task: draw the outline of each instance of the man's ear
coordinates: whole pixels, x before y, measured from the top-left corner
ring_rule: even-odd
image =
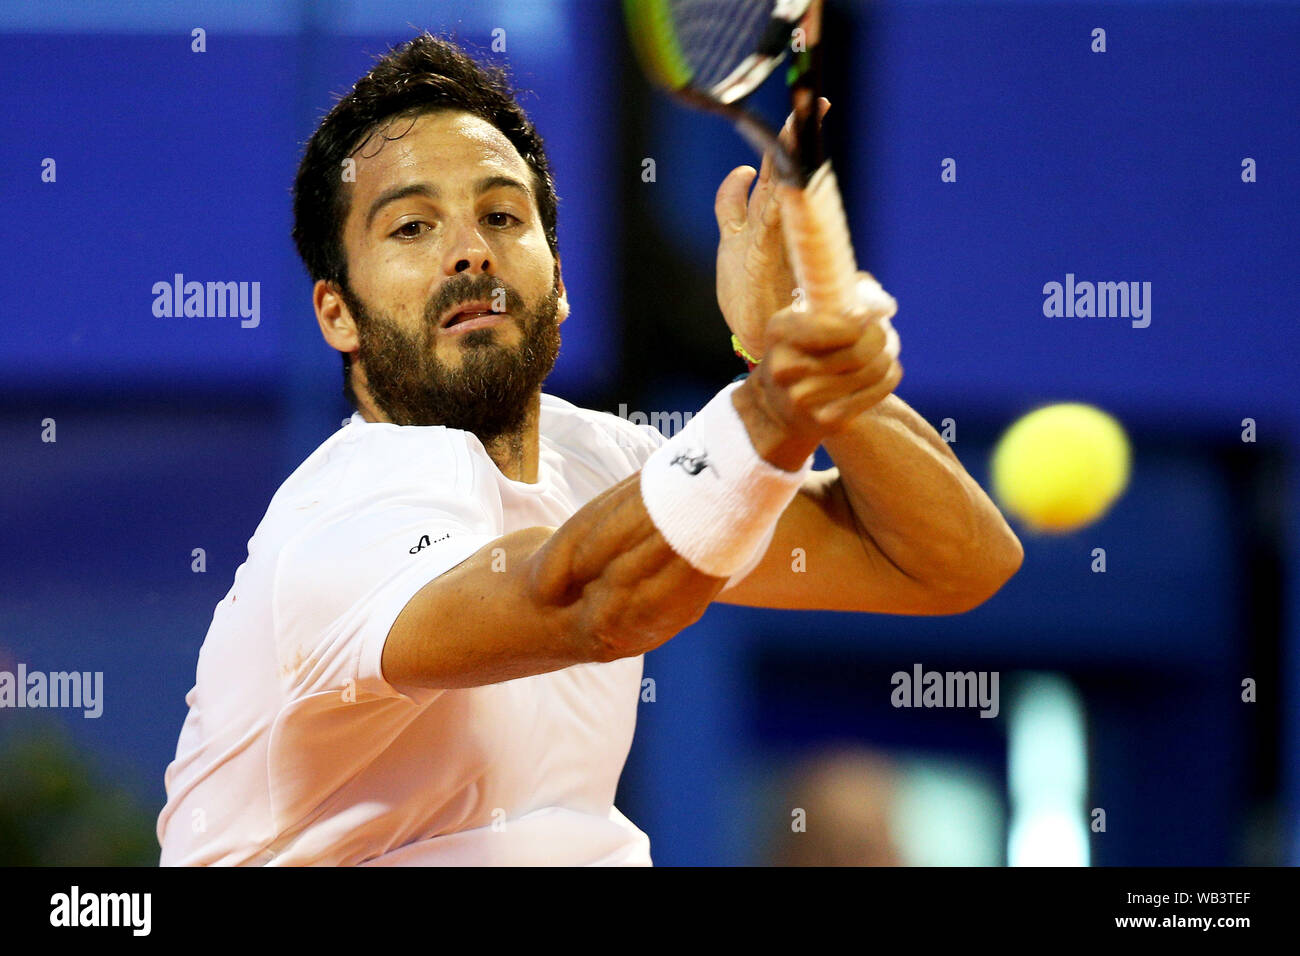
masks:
[[[570,309],[568,300],[561,273],[560,264],[560,260],[557,254],[555,270],[556,278],[556,289],[558,293],[557,314],[556,313],[557,324],[562,322],[568,317]]]
[[[352,353],[358,351],[359,345],[355,321],[337,288],[331,283],[324,280],[318,280],[313,287],[313,305],[323,337],[330,346],[343,353]]]

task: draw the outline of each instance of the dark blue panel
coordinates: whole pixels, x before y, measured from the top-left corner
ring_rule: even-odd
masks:
[[[183,384],[199,380],[245,381],[274,375],[283,323],[313,321],[308,303],[286,303],[285,282],[298,270],[290,242],[287,188],[292,178],[292,58],[285,58],[285,41],[259,37],[213,37],[207,53],[190,53],[188,36],[118,37],[0,37],[0,54],[16,79],[4,90],[3,197],[7,212],[0,229],[8,261],[0,280],[0,293],[9,306],[7,343],[1,363],[11,386],[116,382],[135,378]],[[154,283],[171,281],[178,272],[188,280],[260,283],[260,311],[256,327],[243,327],[241,318],[160,318],[153,315]],[[57,182],[41,182],[42,159],[57,162]]]
[[[1168,407],[1199,421],[1239,420],[1243,414],[1294,413],[1300,333],[1296,326],[1294,264],[1300,256],[1300,181],[1291,173],[1300,148],[1300,89],[1292,78],[1300,37],[1300,11],[1295,5],[1195,4],[919,4],[874,3],[863,16],[855,85],[870,94],[854,123],[860,145],[847,160],[864,174],[850,218],[869,232],[870,268],[899,300],[908,390],[975,401],[1015,402],[1065,396],[1111,405],[1128,420]],[[1043,285],[1071,274],[1092,281],[1151,281],[1151,325],[1136,329],[1124,318],[1048,318],[1043,315]],[[1090,53],[1092,28],[1107,29],[1108,53]],[[957,161],[957,182],[940,182],[940,163],[949,156]],[[1258,183],[1241,182],[1242,158],[1258,161]]]
[[[8,331],[0,367],[10,387],[135,383],[183,388],[202,383],[285,382],[291,367],[337,381],[338,357],[319,339],[302,268],[291,244],[290,188],[302,143],[322,115],[383,50],[415,32],[400,30],[382,38],[329,37],[306,49],[297,36],[209,34],[206,53],[191,53],[188,34],[106,36],[0,35],[0,57],[10,78],[0,96],[6,120],[0,136],[0,243],[7,253],[0,280]],[[618,337],[613,265],[608,258],[615,229],[609,149],[593,146],[609,140],[610,104],[583,91],[599,83],[613,53],[586,50],[581,71],[569,66],[584,40],[575,35],[514,36],[507,55],[552,157],[561,196],[561,251],[573,312],[565,328],[561,360],[547,388],[577,398],[610,382]],[[188,282],[237,282],[258,284],[258,317],[156,317],[154,283],[172,283],[178,273]],[[42,182],[42,161],[56,162],[56,182]],[[589,28],[601,28],[606,15],[594,10]],[[466,36],[486,50],[491,36]]]
[[[1106,810],[1106,831],[1089,833],[1093,866],[1230,866],[1250,862],[1242,857],[1247,829],[1239,808],[1245,805],[1247,771],[1242,743],[1243,717],[1236,674],[1226,674],[1216,679],[1187,683],[1171,680],[1168,670],[1130,671],[1123,678],[1085,682],[1091,745],[1088,805]]]
[[[7,508],[0,515],[0,578],[0,658],[24,662],[33,670],[87,670],[104,672],[104,714],[99,719],[82,719],[76,712],[60,712],[78,741],[93,747],[111,764],[133,767],[146,800],[162,806],[163,770],[172,756],[185,711],[184,696],[193,684],[199,649],[216,605],[229,590],[236,567],[247,558],[246,545],[284,475],[276,471],[280,421],[275,408],[262,403],[171,409],[159,402],[108,412],[78,402],[49,400],[38,407],[8,408],[0,420],[0,446],[11,469]],[[57,442],[41,442],[41,419],[55,418]],[[204,550],[206,571],[195,571],[193,550]],[[0,720],[23,720],[23,712],[4,710]]]

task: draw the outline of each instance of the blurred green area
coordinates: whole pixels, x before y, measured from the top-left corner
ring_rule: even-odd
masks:
[[[62,725],[50,720],[31,724],[25,717],[22,728],[12,726],[0,735],[0,866],[157,866],[159,850],[154,833],[155,817],[129,790],[113,782],[89,754],[76,746]]]

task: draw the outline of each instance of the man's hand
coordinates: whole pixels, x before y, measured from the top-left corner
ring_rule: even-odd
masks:
[[[772,173],[772,156],[765,155],[758,173],[750,166],[737,167],[725,177],[716,194],[715,209],[720,235],[717,258],[717,297],[724,319],[749,353],[757,358],[765,353],[764,333],[770,317],[791,304],[796,281],[785,247],[781,223],[780,204]],[[781,132],[782,143],[793,143],[793,113]],[[825,115],[830,103],[823,98],[820,102],[821,116]]]
[[[856,309],[845,315],[827,315],[787,306],[769,319],[765,334],[768,347],[762,361],[732,398],[744,421],[756,451],[771,464],[794,472],[825,438],[844,429],[860,415],[892,393],[902,378],[902,367],[887,350],[888,335],[880,320],[892,316],[897,303],[882,290],[878,295],[864,296]],[[863,272],[859,278],[864,283],[871,278]]]

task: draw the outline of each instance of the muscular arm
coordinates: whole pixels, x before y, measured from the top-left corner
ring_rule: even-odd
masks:
[[[999,511],[929,424],[897,396],[890,395],[822,442],[838,468],[813,473],[781,519],[765,559],[742,582],[719,597],[721,602],[773,608],[842,610],[916,615],[955,614],[987,601],[1019,567],[1024,551]]]
[[[699,619],[726,579],[701,574],[675,554],[655,528],[641,499],[638,473],[624,479],[584,506],[558,529],[535,527],[503,536],[426,585],[408,603],[391,628],[383,651],[382,670],[389,683],[441,688],[470,687],[548,672],[580,663],[609,661],[650,651]]]
[[[758,453],[782,468],[810,453],[807,438],[825,426],[819,438],[838,468],[812,475],[784,513],[763,562],[721,601],[774,608],[843,610],[903,614],[952,614],[969,610],[995,593],[1019,568],[1024,551],[996,507],[928,423],[891,392],[901,378],[901,367],[885,349],[887,335],[875,318],[892,316],[895,303],[871,280],[859,311],[847,315],[806,317],[789,308],[774,315],[768,324],[769,346],[760,364],[733,396]]]

